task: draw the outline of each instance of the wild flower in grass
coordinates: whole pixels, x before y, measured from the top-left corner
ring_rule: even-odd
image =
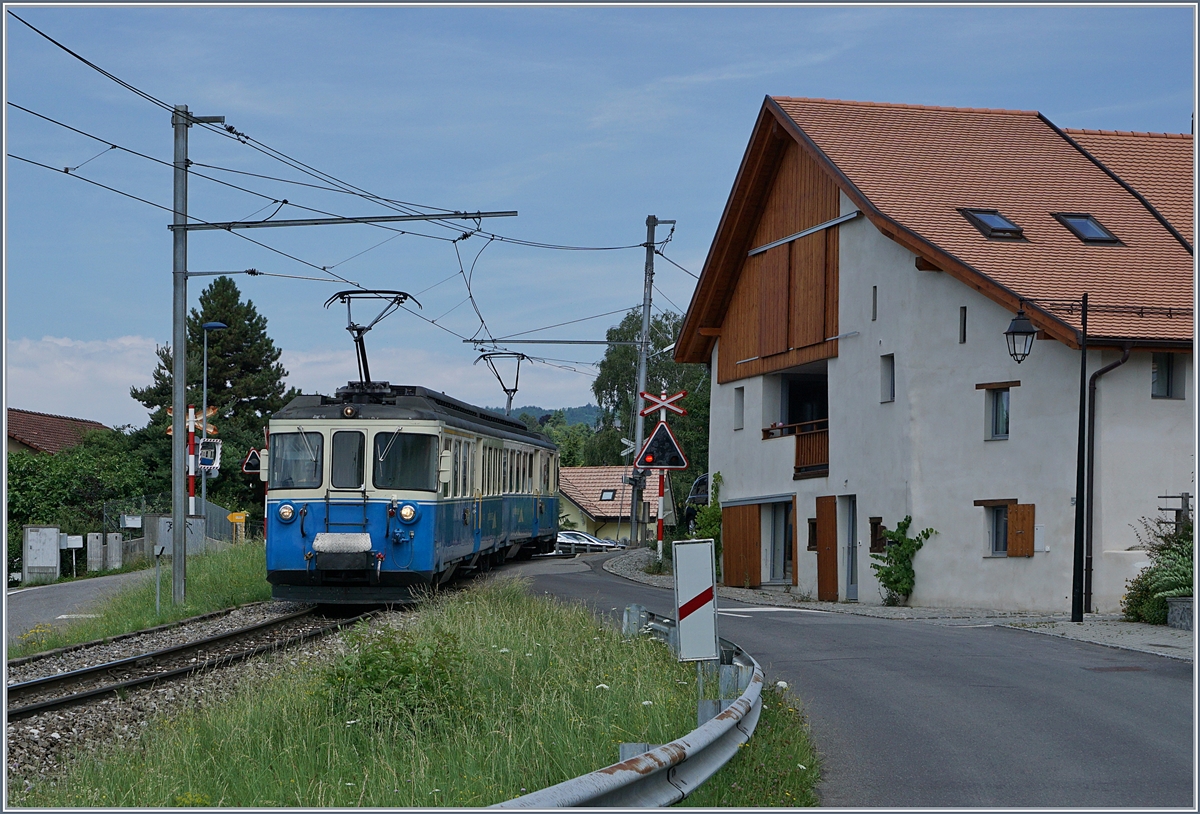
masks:
[[[349,726],[359,723],[359,719],[353,719],[355,720],[346,721],[344,725]]]
[[[652,701],[648,700],[642,702],[642,705],[647,707],[652,705],[653,703]]]
[[[806,770],[806,766],[805,766],[802,764],[797,764],[798,768],[802,770]]]
[[[501,648],[498,653],[507,653],[511,652],[509,648]]]
[[[602,689],[606,690],[610,689],[609,685],[602,683],[597,685],[596,685],[595,689],[600,690],[598,689]]]
[[[780,690],[787,690],[789,686],[786,681],[781,680],[776,682],[776,688]]]

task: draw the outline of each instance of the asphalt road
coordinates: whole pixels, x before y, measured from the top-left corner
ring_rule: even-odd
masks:
[[[65,624],[68,620],[58,618],[65,615],[90,613],[100,601],[129,583],[142,579],[152,579],[153,569],[13,590],[7,593],[5,604],[6,639],[9,647],[16,641],[16,637],[39,624]],[[170,601],[169,584],[165,587],[166,601]]]
[[[786,680],[803,702],[823,764],[819,792],[824,806],[867,807],[1193,807],[1193,666],[1187,662],[993,626],[967,627],[787,609],[776,612],[720,599],[719,632],[755,656],[771,681]],[[530,563],[521,570],[533,579],[534,589],[570,601],[583,601],[602,613],[618,616],[625,605],[638,602],[657,613],[672,615],[673,592],[622,579],[601,570],[598,556],[582,560]]]

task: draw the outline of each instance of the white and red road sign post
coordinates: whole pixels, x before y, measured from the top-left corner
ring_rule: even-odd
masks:
[[[715,560],[714,540],[676,541],[673,545],[675,599],[680,661],[702,661],[719,659],[720,654],[717,631]]]

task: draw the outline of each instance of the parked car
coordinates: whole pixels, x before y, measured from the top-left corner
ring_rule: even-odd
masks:
[[[607,551],[625,547],[616,542],[599,538],[581,531],[565,530],[558,532],[556,542],[556,552],[561,553],[574,553]]]

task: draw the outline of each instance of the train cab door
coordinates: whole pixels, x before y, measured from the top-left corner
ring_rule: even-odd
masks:
[[[472,504],[472,517],[471,528],[474,546],[474,551],[479,551],[481,546],[483,515],[483,492],[479,488],[475,488]]]

